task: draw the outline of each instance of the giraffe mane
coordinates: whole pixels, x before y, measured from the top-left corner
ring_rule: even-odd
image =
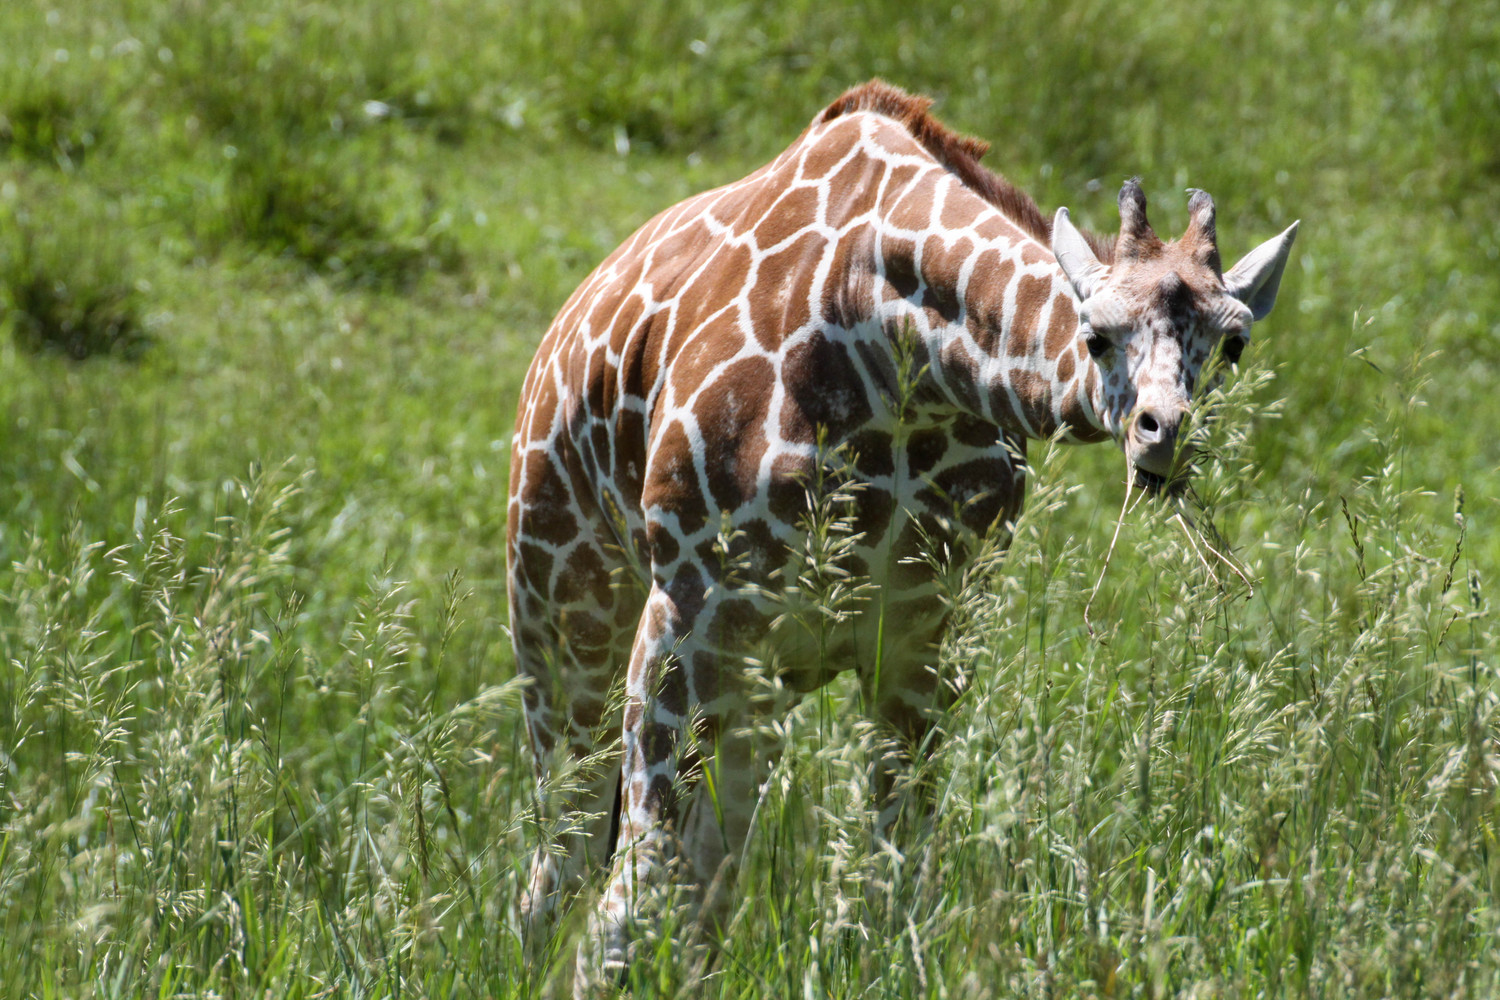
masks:
[[[913,138],[970,188],[1044,246],[1051,246],[1051,224],[1032,197],[1001,175],[984,167],[979,162],[991,146],[982,139],[957,133],[929,114],[933,99],[910,94],[877,78],[848,90],[824,110],[814,122],[819,124],[860,111],[868,111],[890,118],[903,126]],[[1102,262],[1111,263],[1114,257],[1115,239],[1081,229],[1084,236]]]

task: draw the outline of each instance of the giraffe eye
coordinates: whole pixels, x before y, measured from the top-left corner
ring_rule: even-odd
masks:
[[[1238,366],[1247,341],[1241,337],[1231,337],[1224,340],[1222,346],[1222,355],[1230,365]]]
[[[1111,345],[1110,340],[1097,332],[1090,332],[1086,338],[1086,346],[1091,357],[1098,359],[1106,353]]]

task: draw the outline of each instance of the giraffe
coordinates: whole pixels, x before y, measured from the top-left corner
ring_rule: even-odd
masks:
[[[543,784],[571,768],[572,780],[547,798],[562,834],[537,849],[521,910],[534,925],[596,869],[611,871],[577,964],[580,995],[624,969],[636,897],[666,878],[697,888],[727,885],[773,750],[757,741],[746,656],[757,655],[790,692],[810,692],[844,669],[857,672],[867,708],[891,738],[875,769],[882,831],[892,818],[894,777],[952,696],[933,669],[948,610],[924,546],[971,559],[980,539],[1004,535],[1023,504],[1027,440],[1118,441],[1140,485],[1170,492],[1182,482],[1189,451],[1180,432],[1197,384],[1217,356],[1237,364],[1253,323],[1271,311],[1297,224],[1222,270],[1211,197],[1192,192],[1185,235],[1165,243],[1152,231],[1138,181],[1121,188],[1119,236],[1109,239],[1077,229],[1063,207],[1048,221],[1028,195],[978,164],[988,144],[951,132],[928,112],[932,102],[876,80],[850,90],[819,114],[789,149],[743,179],[669,207],[633,234],[575,290],[544,337],[523,384],[513,444],[507,546],[510,617],[531,753]],[[857,487],[843,495],[851,530],[840,563],[881,595],[812,642],[778,607],[830,448],[841,449]]]

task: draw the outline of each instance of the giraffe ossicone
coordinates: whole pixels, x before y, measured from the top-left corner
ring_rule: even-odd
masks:
[[[959,564],[1004,533],[1022,506],[1026,441],[1057,436],[1080,443],[1116,439],[1146,486],[1172,487],[1184,470],[1183,417],[1205,368],[1218,353],[1234,360],[1275,299],[1296,224],[1221,272],[1212,198],[1193,192],[1185,235],[1165,243],[1151,230],[1140,184],[1127,181],[1120,194],[1121,232],[1111,240],[1079,230],[1062,208],[1050,222],[1027,195],[978,164],[988,146],[948,131],[928,113],[930,102],[874,80],[841,96],[783,153],[742,180],[688,199],[651,219],[605,260],[570,297],[544,338],[523,384],[512,453],[507,554],[510,612],[518,671],[527,678],[526,723],[553,840],[538,847],[522,909],[536,923],[596,869],[612,869],[579,961],[578,992],[619,975],[637,900],[669,870],[686,885],[727,884],[774,747],[760,740],[747,657],[769,664],[786,690],[809,691],[842,669],[858,672],[868,708],[893,738],[876,763],[875,790],[884,824],[892,814],[894,776],[952,695],[933,669],[948,610],[931,550]],[[866,586],[816,629],[787,625],[785,599],[828,475],[830,452],[843,457],[835,476],[841,542],[823,555]]]

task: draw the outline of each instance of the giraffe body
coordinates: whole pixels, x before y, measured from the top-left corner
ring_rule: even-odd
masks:
[[[530,746],[543,777],[587,759],[571,788],[550,798],[573,830],[538,852],[524,909],[534,920],[610,855],[609,818],[618,780],[621,806],[613,875],[594,925],[597,950],[580,956],[580,988],[623,963],[627,917],[641,886],[666,872],[702,887],[720,876],[744,839],[769,757],[746,724],[757,710],[744,660],[759,656],[790,690],[810,691],[844,668],[858,672],[871,710],[895,738],[876,784],[882,796],[903,753],[918,745],[948,694],[933,670],[946,614],[938,573],[920,554],[941,549],[959,564],[1021,509],[1026,441],[1058,434],[1081,443],[1116,438],[1148,484],[1169,484],[1181,459],[1177,430],[1201,369],[1221,343],[1239,345],[1271,304],[1294,229],[1221,274],[1207,195],[1195,195],[1188,234],[1170,245],[1155,239],[1133,181],[1122,193],[1122,234],[1112,242],[1078,232],[1062,210],[1051,227],[1028,197],[976,165],[984,144],[954,136],[927,115],[928,102],[875,82],[846,93],[777,159],[740,181],[689,199],[650,220],[597,268],[567,302],[542,342],[523,386],[512,459],[508,549],[511,619],[519,672],[533,680],[525,699]],[[869,583],[850,616],[811,628],[786,606],[821,485],[835,490],[848,541],[836,554],[841,572]],[[828,487],[830,454],[840,455],[839,481]],[[623,712],[608,699],[623,681]]]

